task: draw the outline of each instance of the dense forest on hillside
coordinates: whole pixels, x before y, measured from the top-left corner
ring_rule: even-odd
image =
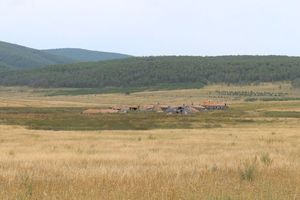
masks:
[[[120,60],[101,62],[80,63],[76,64],[66,65],[51,66],[44,68],[32,70],[19,70],[0,73],[0,85],[24,85],[38,87],[62,87],[85,88],[125,87],[142,87],[162,85],[190,84],[199,83],[199,85],[213,83],[228,83],[241,84],[257,82],[292,81],[300,77],[300,58],[296,57],[270,56],[229,56],[225,57],[153,57],[131,58]]]
[[[292,81],[292,83],[293,87],[298,88],[300,88],[300,78],[298,78]]]

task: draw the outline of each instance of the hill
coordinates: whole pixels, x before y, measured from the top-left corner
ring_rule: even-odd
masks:
[[[60,87],[83,88],[106,88],[151,87],[155,86],[168,87],[199,87],[206,84],[213,83],[228,83],[241,84],[259,82],[288,81],[296,80],[300,75],[300,58],[296,57],[272,56],[229,56],[225,57],[154,57],[132,58],[102,62],[93,62],[53,66],[39,69],[4,72],[0,74],[0,85],[24,85],[38,87]]]
[[[117,59],[121,59],[131,57],[128,55],[116,53],[103,52],[87,50],[83,49],[69,48],[64,48],[62,49],[54,49],[44,50],[44,52],[49,53],[54,55],[66,57],[77,61],[79,62],[100,61],[112,60]]]
[[[8,43],[4,42],[0,42],[0,65],[6,66],[9,67],[16,69],[27,68],[37,68],[49,65],[64,64],[72,63],[76,62],[76,61],[69,58],[55,55],[51,54],[38,50],[18,45]]]
[[[5,71],[9,70],[9,67],[0,65],[0,73],[1,71]]]
[[[68,64],[82,62],[102,61],[107,60],[120,59],[129,57],[128,55],[113,53],[100,52],[81,49],[61,49],[43,50],[39,50],[26,47],[18,45],[0,41],[0,65],[16,69],[41,68],[50,65]]]

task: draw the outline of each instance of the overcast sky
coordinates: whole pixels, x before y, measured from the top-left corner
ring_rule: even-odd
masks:
[[[154,55],[217,55],[258,54],[289,55],[300,56],[300,0],[295,0],[0,0],[0,40],[41,49],[68,47],[76,47],[104,51],[120,52],[139,56]]]

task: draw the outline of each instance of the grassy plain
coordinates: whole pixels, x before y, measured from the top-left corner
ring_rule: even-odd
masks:
[[[274,94],[284,93],[285,95],[281,97],[274,97],[278,99],[285,98],[300,98],[300,90],[293,89],[290,83],[266,83],[266,84],[246,86],[222,85],[213,85],[198,89],[173,90],[159,91],[147,91],[128,94],[124,93],[105,93],[98,94],[96,90],[94,94],[84,95],[74,95],[73,91],[77,89],[35,89],[24,87],[0,87],[0,107],[103,107],[112,105],[129,104],[127,105],[150,104],[160,103],[163,104],[180,104],[199,103],[205,100],[215,100],[226,101],[230,103],[244,102],[245,99],[251,97],[258,98],[266,98],[269,96],[253,96],[233,95],[220,95],[217,91],[233,91],[242,92],[240,91],[269,92]],[[63,93],[64,95],[53,96],[53,94],[58,94]]]
[[[240,94],[234,96],[226,95],[220,96],[217,91],[248,91],[280,93],[287,93],[284,98],[300,98],[299,91],[290,88],[288,83],[241,87],[231,86],[211,86],[196,90],[163,91],[134,93],[129,95],[121,94],[110,94],[47,96],[49,91],[26,88],[0,88],[0,199],[155,199],[211,199],[215,200],[246,199],[283,199],[300,199],[300,101],[296,100],[263,101],[245,102],[248,97]],[[110,105],[152,103],[156,101],[166,104],[186,103],[185,101],[201,102],[206,99],[226,100],[231,108],[227,111],[203,113],[189,116],[167,116],[162,114],[94,115],[80,115],[81,110],[92,107],[104,107]],[[275,95],[271,98],[283,98]]]

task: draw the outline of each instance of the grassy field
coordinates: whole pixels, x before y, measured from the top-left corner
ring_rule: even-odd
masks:
[[[128,94],[123,93],[103,94],[97,94],[97,93],[86,95],[73,95],[74,89],[35,89],[24,87],[0,87],[0,107],[103,107],[112,105],[129,104],[127,105],[150,104],[154,104],[158,102],[162,104],[180,104],[199,103],[205,100],[216,100],[225,101],[232,103],[244,102],[247,98],[255,98],[254,102],[262,98],[272,98],[278,100],[285,98],[300,98],[300,90],[293,89],[290,83],[265,83],[267,84],[245,86],[223,85],[213,85],[198,89],[173,90],[159,91],[147,91]],[[268,96],[243,96],[243,92],[252,92],[250,91],[262,93],[270,93],[274,95],[282,93],[285,95],[272,97]],[[240,92],[235,95],[223,95],[219,92]],[[53,96],[53,93],[61,94],[63,95]],[[91,90],[85,89],[89,92]]]
[[[79,130],[83,131],[88,130],[140,130],[163,129],[192,129],[215,128],[243,125],[250,125],[276,123],[283,123],[282,118],[300,119],[300,111],[290,111],[293,108],[300,108],[300,102],[276,103],[269,102],[270,103],[242,103],[232,105],[229,110],[223,111],[200,112],[200,113],[188,115],[168,115],[164,113],[145,113],[134,112],[126,114],[107,114],[87,115],[81,113],[87,108],[16,108],[12,107],[8,108],[0,108],[0,124],[20,125],[30,129],[47,130]],[[289,109],[289,111],[281,110],[283,106]],[[267,109],[276,109],[271,111]]]
[[[237,200],[269,199],[273,200],[300,199],[300,100],[281,100],[280,98],[300,98],[299,92],[291,88],[287,83],[239,87],[233,86],[211,86],[196,90],[187,90],[144,92],[129,94],[102,94],[70,96],[46,96],[53,89],[7,88],[0,88],[0,199],[63,199],[180,199]],[[182,116],[155,113],[82,115],[81,111],[88,108],[104,107],[109,105],[152,103],[156,101],[168,104],[184,103],[186,101],[200,102],[206,99],[226,100],[230,106],[229,111],[205,112],[194,115]],[[255,93],[257,100],[249,102],[245,99]],[[264,101],[259,98],[271,98],[277,99],[273,101]]]

